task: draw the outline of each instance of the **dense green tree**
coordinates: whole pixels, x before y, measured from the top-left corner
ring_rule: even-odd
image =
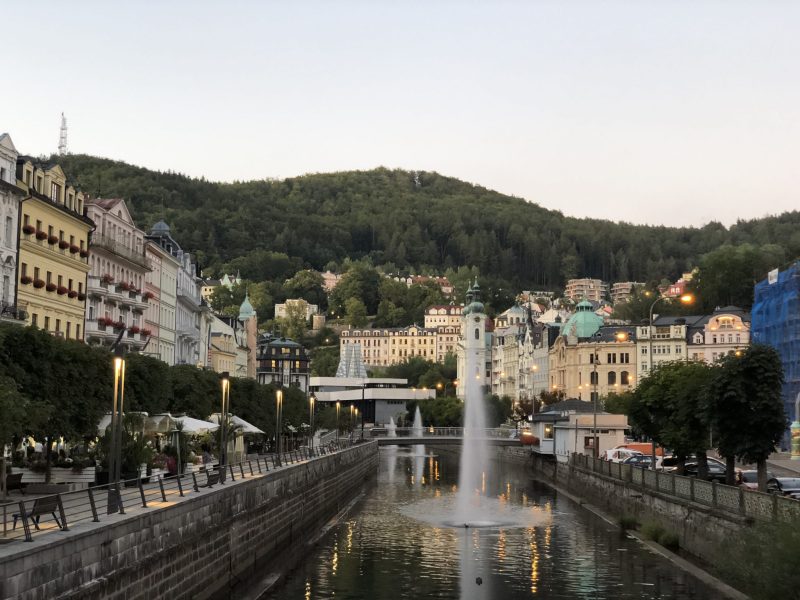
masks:
[[[338,345],[330,347],[319,347],[313,350],[311,357],[311,371],[313,376],[331,377],[335,376],[339,361],[339,347]]]
[[[708,416],[714,427],[714,440],[721,456],[725,457],[728,467],[728,483],[732,484],[735,460],[757,464],[759,489],[765,492],[767,478],[766,461],[780,441],[786,430],[788,424],[781,397],[783,374],[781,360],[776,351],[770,346],[756,344],[739,353],[727,355],[715,368],[704,398]]]
[[[366,314],[374,315],[377,311],[379,292],[381,277],[375,269],[366,263],[353,263],[334,289],[330,296],[330,306],[338,316],[345,313],[347,301],[354,298],[365,304]]]
[[[367,310],[364,303],[358,297],[349,297],[345,304],[345,316],[347,323],[353,327],[360,328],[366,326],[367,322]]]
[[[308,269],[304,269],[296,273],[283,284],[284,291],[287,298],[302,299],[311,304],[317,305],[321,311],[327,310],[327,295],[323,287],[324,282],[320,273]]]
[[[146,412],[151,415],[167,412],[169,407],[173,392],[171,377],[171,368],[161,360],[143,354],[132,354],[126,357],[125,404],[126,410]],[[202,418],[209,416],[205,414]]]

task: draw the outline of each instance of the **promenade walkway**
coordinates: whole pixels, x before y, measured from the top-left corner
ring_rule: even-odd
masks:
[[[343,439],[340,444],[332,444],[310,451],[306,448],[284,453],[280,461],[275,454],[255,456],[239,463],[227,465],[225,483],[215,481],[219,471],[214,470],[210,487],[208,475],[204,472],[165,477],[159,476],[144,480],[130,480],[121,485],[123,513],[113,512],[109,514],[109,492],[105,485],[57,494],[22,494],[18,491],[12,492],[7,500],[0,502],[0,560],[20,552],[25,552],[39,542],[54,536],[70,536],[147,512],[166,508],[200,495],[207,494],[222,487],[234,486],[253,479],[262,478],[346,449],[351,446]],[[37,528],[32,519],[23,520],[20,516],[23,512],[40,511]],[[14,527],[15,514],[17,522]]]

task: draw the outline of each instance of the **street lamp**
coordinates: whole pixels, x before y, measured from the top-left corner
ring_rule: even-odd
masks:
[[[309,397],[310,423],[309,421],[310,429],[310,434],[309,447],[313,450],[314,427],[315,409],[315,397],[313,393]]]
[[[124,513],[124,509],[121,502],[119,486],[121,467],[122,418],[124,413],[124,396],[125,362],[122,347],[117,346],[113,360],[114,378],[111,423],[111,450],[109,458],[109,473],[110,485],[108,489],[108,497],[107,510],[108,514],[116,512]]]
[[[281,389],[276,392],[276,448],[278,459],[278,465],[282,466],[281,454],[282,442],[282,407],[283,393]]]
[[[221,386],[222,404],[219,422],[220,428],[220,482],[224,484],[225,478],[225,469],[227,461],[227,429],[228,413],[230,397],[230,382],[229,373],[226,371],[221,374]]]
[[[340,401],[336,400],[336,437],[337,447],[338,449],[340,430]]]

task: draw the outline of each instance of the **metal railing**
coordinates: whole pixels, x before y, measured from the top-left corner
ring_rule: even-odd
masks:
[[[712,481],[707,481],[694,477],[682,476],[671,473],[607,461],[582,454],[574,453],[570,455],[570,466],[579,468],[628,483],[645,490],[650,490],[708,506],[723,511],[759,520],[776,521],[785,521],[800,518],[800,501],[788,497],[745,489],[741,486],[730,486]]]
[[[425,427],[420,430],[406,427],[402,428],[395,428],[395,437],[417,437],[421,434],[422,437],[464,437],[464,427]],[[486,428],[484,429],[476,429],[472,432],[481,437],[489,438],[512,439],[515,437],[515,430],[506,428]],[[390,432],[389,428],[381,427],[371,429],[371,437],[389,437]]]
[[[77,523],[101,522],[110,514],[138,513],[151,508],[162,508],[180,502],[186,495],[197,494],[239,481],[263,476],[272,471],[276,471],[344,450],[361,442],[351,443],[345,439],[310,449],[305,447],[281,453],[280,458],[275,454],[261,455],[224,466],[226,475],[222,476],[219,465],[179,475],[140,477],[120,482],[118,502],[113,487],[106,484],[93,486],[79,490],[32,496],[21,494],[13,500],[0,503],[0,544],[16,541],[32,542],[35,537],[57,531],[67,531]]]

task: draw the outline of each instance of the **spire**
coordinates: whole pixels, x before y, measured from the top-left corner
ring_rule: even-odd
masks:
[[[67,152],[67,121],[65,117],[63,111],[61,114],[61,122],[59,142],[58,149],[58,154],[64,156]]]
[[[476,276],[472,289],[473,297],[475,301],[479,301],[480,299],[481,290]]]
[[[246,290],[245,298],[240,307],[239,318],[240,321],[245,321],[252,317],[256,316],[256,312],[254,308],[249,300],[249,292]]]

